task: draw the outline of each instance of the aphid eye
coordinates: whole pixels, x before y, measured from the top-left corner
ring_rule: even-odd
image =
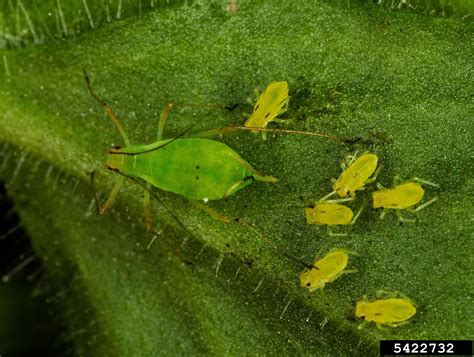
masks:
[[[311,285],[311,283],[309,282],[305,285],[308,287],[312,286]]]
[[[359,317],[363,320],[365,320],[365,316],[361,316]]]
[[[113,147],[115,148],[113,149],[118,150],[122,148],[120,147],[122,146],[118,145]]]

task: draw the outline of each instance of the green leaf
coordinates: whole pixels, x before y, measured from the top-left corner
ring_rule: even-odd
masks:
[[[4,41],[0,105],[0,174],[55,288],[70,330],[66,334],[77,354],[137,355],[164,354],[236,354],[376,355],[379,339],[455,339],[472,337],[469,302],[473,279],[469,269],[469,222],[472,162],[470,156],[472,69],[472,25],[458,17],[441,18],[410,11],[391,11],[386,7],[362,2],[237,2],[237,13],[228,12],[225,1],[157,7],[140,13],[127,0],[122,3],[126,20],[106,22],[106,1],[88,4],[95,23],[92,29],[84,11],[80,17],[77,2],[61,1],[63,12],[78,28],[74,33],[54,32],[45,17],[49,2],[34,10],[7,0],[2,22]],[[153,142],[161,109],[169,100],[181,103],[215,103],[233,106],[234,110],[176,109],[165,128],[165,136],[174,137],[190,126],[196,131],[243,123],[242,114],[251,110],[245,99],[272,81],[288,80],[291,99],[287,117],[299,119],[293,129],[316,130],[363,140],[353,146],[324,139],[278,134],[263,141],[260,135],[238,133],[216,138],[232,147],[257,169],[280,180],[275,184],[255,183],[227,199],[209,203],[218,211],[252,224],[288,253],[311,263],[317,252],[340,246],[360,253],[349,262],[359,273],[345,275],[319,292],[310,293],[299,286],[300,266],[282,257],[256,233],[236,223],[217,222],[176,194],[156,192],[162,202],[154,201],[154,239],[152,243],[143,226],[143,190],[130,181],[105,217],[95,215],[88,173],[97,171],[97,187],[104,199],[116,177],[100,168],[107,147],[124,144],[101,108],[87,92],[82,72],[86,68],[99,95],[107,100],[122,119],[133,143]],[[417,214],[417,223],[400,226],[393,211],[382,221],[370,206],[370,191],[358,193],[353,209],[368,200],[368,205],[348,237],[329,237],[324,229],[306,224],[303,207],[331,191],[331,179],[341,174],[339,164],[346,154],[369,149],[376,152],[383,166],[378,181],[389,187],[395,174],[407,179],[415,176],[439,183],[440,190],[426,188],[427,199],[438,196],[440,200]],[[351,314],[355,301],[380,289],[401,291],[418,304],[417,322],[395,329],[358,328]],[[169,244],[195,263],[193,268],[183,265]],[[19,13],[23,30],[12,41],[12,27]]]

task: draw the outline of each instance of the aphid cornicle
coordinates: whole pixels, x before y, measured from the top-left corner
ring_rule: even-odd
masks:
[[[365,298],[356,303],[355,314],[356,317],[364,320],[365,321],[357,327],[360,329],[366,324],[370,322],[375,322],[378,327],[384,325],[392,327],[397,327],[407,323],[416,313],[416,308],[413,302],[405,296],[397,292],[388,294],[388,297],[382,299],[372,300],[368,300]]]
[[[358,270],[345,270],[349,259],[349,254],[356,254],[347,250],[338,248],[333,248],[324,257],[315,261],[312,268],[305,269],[300,276],[300,282],[301,286],[306,288],[311,292],[324,287],[326,283],[334,281],[344,273],[352,273]]]
[[[374,181],[378,173],[377,167],[378,159],[377,155],[370,153],[365,153],[356,159],[353,157],[338,179],[333,183],[333,191],[328,197],[336,192],[341,197],[353,197],[356,191],[363,189],[364,185]]]
[[[412,208],[423,199],[425,191],[422,187],[422,183],[428,185],[435,187],[439,187],[438,185],[428,181],[417,178],[414,178],[406,182],[400,184],[396,184],[400,181],[398,177],[394,177],[394,186],[388,189],[379,184],[377,185],[379,190],[372,193],[373,203],[373,208],[384,208],[380,216],[383,220],[383,218],[389,209],[395,209],[398,217],[401,222],[413,222],[416,220],[404,218],[400,211],[406,209],[413,212],[417,212],[438,200],[437,196],[415,208]]]
[[[147,230],[151,231],[151,217],[150,202],[151,188],[156,187],[163,190],[176,193],[188,199],[213,217],[227,223],[233,220],[219,213],[198,201],[218,200],[225,198],[235,193],[255,181],[274,182],[278,180],[274,177],[261,174],[229,147],[223,143],[205,138],[238,130],[276,132],[307,135],[321,137],[327,137],[333,140],[343,141],[343,139],[322,133],[262,128],[233,127],[231,126],[207,131],[188,138],[179,137],[163,140],[163,129],[170,112],[176,104],[170,103],[165,106],[159,120],[157,139],[154,143],[145,145],[131,145],[122,123],[108,103],[100,99],[92,88],[88,77],[84,70],[86,82],[90,93],[103,107],[106,113],[115,124],[124,141],[125,146],[108,150],[105,165],[109,169],[120,174],[108,198],[100,207],[96,198],[99,213],[103,214],[107,208],[111,205],[118,193],[125,177],[133,178],[138,183],[143,180],[146,189],[145,194],[145,223]],[[279,250],[275,244],[260,233],[261,237],[276,250],[288,258],[308,266],[308,264]],[[241,220],[234,220],[247,227],[258,234],[256,229],[246,224]],[[181,105],[181,107],[197,107],[194,105]]]

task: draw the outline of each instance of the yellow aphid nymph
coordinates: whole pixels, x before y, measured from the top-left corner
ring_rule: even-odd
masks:
[[[329,225],[346,225],[351,224],[352,219],[354,215],[350,208],[340,204],[332,203],[316,203],[314,207],[310,208],[305,208],[305,211],[308,224]]]
[[[252,113],[243,126],[248,127],[265,128],[270,121],[275,121],[277,116],[285,112],[288,105],[289,98],[288,93],[288,84],[285,80],[280,82],[272,82],[259,97],[255,105]]]
[[[416,208],[412,208],[422,200],[425,192],[421,184],[426,184],[435,187],[439,187],[438,185],[431,182],[415,178],[407,182],[396,185],[400,178],[395,177],[393,187],[387,189],[379,184],[378,185],[379,190],[372,193],[373,203],[373,208],[382,208],[384,209],[380,217],[384,217],[388,209],[396,209],[396,212],[400,221],[405,222],[413,222],[415,219],[406,219],[402,217],[400,210],[407,209],[413,212],[416,212],[426,207],[437,200],[439,198],[436,197],[422,204]]]
[[[354,224],[361,212],[362,208],[358,211],[355,217],[353,211],[348,207],[337,203],[333,203],[330,201],[319,201],[312,207],[305,208],[305,213],[308,224],[327,225],[328,229],[328,234],[332,236],[344,236],[348,234],[344,233],[334,233],[331,228],[332,226],[343,225],[350,225]]]
[[[334,192],[338,194],[341,197],[354,197],[355,191],[363,189],[364,185],[374,181],[378,173],[377,169],[378,159],[377,155],[370,153],[365,153],[356,159],[352,157],[348,165],[344,170],[338,179],[334,182],[333,187]]]
[[[323,258],[316,260],[311,269],[308,268],[304,270],[300,277],[300,282],[301,286],[307,288],[311,292],[324,287],[326,283],[331,282],[335,280],[344,273],[350,273],[358,271],[356,270],[344,270],[348,263],[349,255],[347,254],[353,253],[343,249],[337,249],[337,248],[329,251]]]
[[[356,303],[355,314],[356,317],[365,320],[359,327],[360,329],[369,322],[375,322],[378,327],[385,325],[392,327],[397,327],[407,323],[409,319],[413,317],[416,313],[416,308],[411,300],[399,293],[392,293],[391,297],[380,299],[369,301],[371,300],[364,299]]]

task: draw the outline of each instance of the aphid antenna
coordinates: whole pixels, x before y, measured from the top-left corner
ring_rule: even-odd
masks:
[[[309,264],[298,258],[290,254],[283,250],[279,247],[268,237],[262,232],[258,230],[252,225],[244,221],[240,218],[235,218],[234,221],[240,224],[248,229],[254,233],[264,241],[274,250],[281,255],[290,260],[301,265],[306,268],[311,269],[313,268],[319,270],[315,265]]]
[[[234,126],[221,127],[223,128],[214,129],[198,133],[192,136],[201,137],[211,137],[217,135],[221,135],[237,131],[247,131],[256,132],[254,131],[262,132],[283,133],[287,134],[304,135],[316,137],[321,137],[340,142],[347,142],[351,138],[342,137],[321,132],[305,131],[300,130],[282,129],[268,128],[256,127]]]
[[[157,142],[147,145],[146,145],[144,150],[139,152],[127,152],[127,148],[126,147],[121,149],[111,149],[107,152],[110,154],[119,155],[128,155],[132,156],[139,155],[155,151],[161,149],[162,149],[182,137],[191,130],[192,127],[189,127],[183,131],[175,137],[171,139],[170,139],[164,143],[162,142]]]
[[[365,207],[366,203],[366,201],[364,201],[360,207],[358,211],[352,220],[350,224],[353,225],[354,225],[360,215]]]
[[[123,123],[120,120],[109,104],[98,96],[93,89],[88,75],[85,69],[83,69],[84,77],[89,91],[92,96],[96,101],[102,105],[107,115],[108,115],[115,125],[123,139],[126,146],[130,145],[129,139],[125,131]]]

